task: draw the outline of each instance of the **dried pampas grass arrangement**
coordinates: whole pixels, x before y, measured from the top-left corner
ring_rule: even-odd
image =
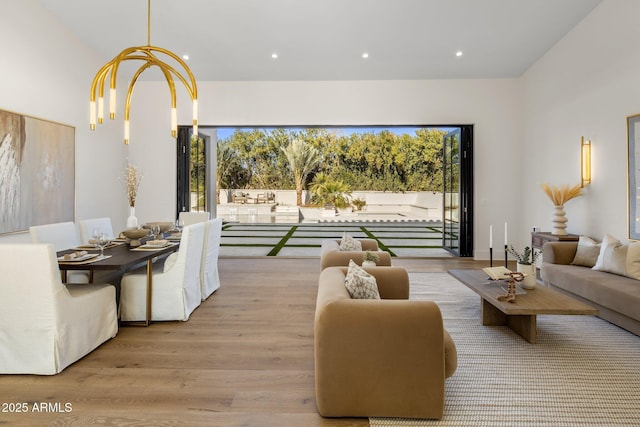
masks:
[[[129,163],[126,168],[124,175],[128,201],[130,207],[134,207],[135,205],[137,194],[141,180],[142,180],[142,175],[138,169],[133,164]]]
[[[573,186],[565,185],[557,187],[558,186],[550,186],[543,182],[542,187],[549,198],[554,204],[556,206],[561,206],[570,200],[578,197],[582,195],[582,189],[580,184]]]

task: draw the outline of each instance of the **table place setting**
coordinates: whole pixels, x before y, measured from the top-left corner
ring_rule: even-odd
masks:
[[[79,245],[75,247],[75,249],[80,250],[99,250],[100,248],[97,244],[92,242],[90,239],[88,244]],[[125,243],[125,241],[117,240],[118,239],[113,239],[106,245],[105,245],[104,249],[109,249],[120,245]]]
[[[59,257],[57,259],[59,263],[74,264],[86,264],[95,262],[110,258],[112,255],[103,255],[96,253],[89,253],[86,251],[79,251],[75,252],[69,253]]]
[[[145,244],[132,249],[132,251],[153,251],[163,249],[169,246],[177,245],[177,242],[172,242],[168,240],[164,239],[158,240],[151,240],[146,242]]]

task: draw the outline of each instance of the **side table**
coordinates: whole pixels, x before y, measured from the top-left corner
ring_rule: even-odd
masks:
[[[531,243],[533,254],[536,250],[541,251],[545,243],[549,242],[566,241],[579,241],[579,235],[572,234],[564,235],[554,235],[550,232],[531,232]],[[540,281],[540,270],[536,261],[536,278]]]

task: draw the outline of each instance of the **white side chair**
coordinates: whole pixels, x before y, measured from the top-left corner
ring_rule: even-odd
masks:
[[[53,245],[55,252],[73,248],[81,244],[76,224],[72,222],[62,222],[35,226],[31,226],[29,230],[32,243],[49,243]],[[90,273],[82,271],[67,272],[67,283],[90,283]]]
[[[183,227],[179,250],[167,257],[164,263],[158,263],[153,272],[152,303],[152,312],[151,319],[155,321],[172,320],[188,321],[190,314],[201,304],[200,272],[201,268],[205,223],[200,223]],[[120,305],[121,321],[140,321],[146,319],[146,299],[147,281],[146,270],[141,270],[124,275],[121,282]]]
[[[60,372],[95,349],[107,340],[116,336],[118,329],[115,287],[108,284],[63,285],[61,281],[54,247],[50,244],[0,244],[0,374],[29,374],[52,375]]]
[[[219,218],[210,220],[205,223],[205,236],[202,254],[201,283],[201,294],[203,302],[207,298],[220,287],[220,282],[218,270],[218,258],[220,250],[222,223],[222,219]]]
[[[80,241],[78,231],[75,223],[71,222],[62,222],[35,226],[31,226],[29,229],[32,243],[52,243],[55,251],[59,251],[73,248],[80,245]]]
[[[179,220],[182,220],[185,226],[207,221],[210,219],[210,212],[179,212]]]
[[[80,235],[80,241],[84,244],[88,244],[90,239],[92,239],[92,231],[96,228],[100,229],[102,232],[106,233],[109,239],[113,239],[115,237],[113,231],[112,223],[110,218],[106,217],[102,218],[97,218],[81,220],[78,221],[78,227]]]

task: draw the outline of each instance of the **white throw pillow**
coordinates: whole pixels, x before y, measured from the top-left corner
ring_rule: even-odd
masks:
[[[618,240],[607,234],[603,240],[597,262],[593,269],[594,270],[602,271],[635,278],[629,274],[637,274],[640,278],[640,265],[636,265],[635,260],[640,261],[640,249],[634,244],[629,257],[629,245],[624,245]]]
[[[589,267],[593,267],[596,263],[601,249],[601,245],[597,242],[589,237],[581,235],[579,238],[576,254],[571,264]]]
[[[352,299],[381,299],[379,293],[375,277],[368,273],[361,267],[356,264],[353,260],[350,259],[349,266],[345,280],[345,285]]]
[[[640,242],[635,242],[630,244],[627,252],[626,269],[626,276],[632,278],[640,281]]]
[[[355,239],[351,236],[348,233],[344,232],[339,246],[339,251],[361,251],[362,247],[361,242]]]

